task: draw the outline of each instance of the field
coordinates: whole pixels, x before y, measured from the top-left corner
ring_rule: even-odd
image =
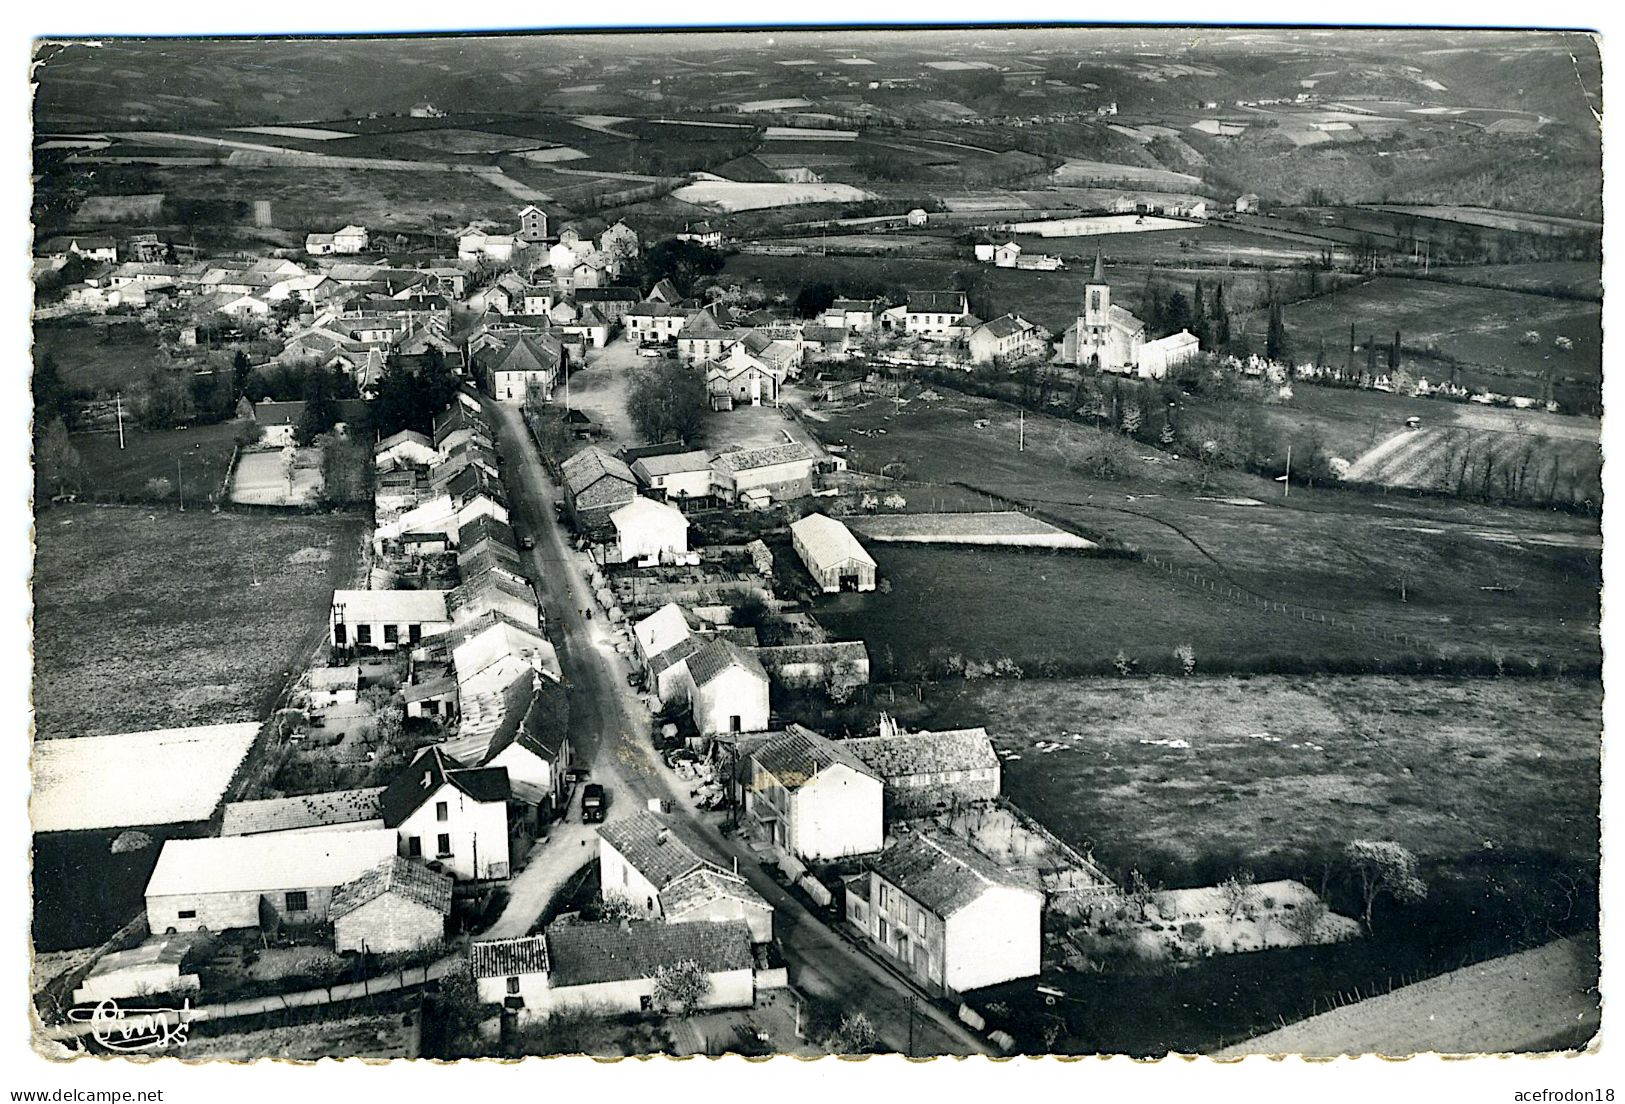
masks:
[[[232,502],[267,505],[306,505],[316,502],[323,488],[323,476],[321,468],[321,448],[305,448],[297,451],[292,481],[288,479],[281,451],[248,451],[241,455],[233,475],[230,495]]]
[[[1542,375],[1551,370],[1557,378],[1587,384],[1593,394],[1602,369],[1601,306],[1503,290],[1388,277],[1381,277],[1319,298],[1289,305],[1285,311],[1287,329],[1300,352],[1312,352],[1323,340],[1333,363],[1340,363],[1353,325],[1357,341],[1363,344],[1369,335],[1386,342],[1399,330],[1407,357],[1419,361],[1419,372],[1435,382],[1448,378],[1449,365],[1428,355],[1434,353],[1480,367],[1500,381],[1498,390],[1539,397]],[[1538,334],[1538,343],[1527,347],[1519,342],[1528,331]],[[1566,337],[1574,347],[1564,351],[1553,344],[1557,337]],[[1254,330],[1262,328],[1262,320],[1250,324]],[[1569,405],[1560,392],[1559,404]]]
[[[145,378],[153,368],[168,366],[168,357],[157,347],[155,336],[140,325],[127,324],[106,326],[47,322],[34,325],[34,360],[53,357],[65,385],[70,388],[113,391],[134,386]]]
[[[234,446],[234,425],[228,422],[174,430],[139,430],[126,425],[124,449],[120,450],[118,433],[76,433],[70,440],[84,462],[84,495],[102,494],[147,497],[149,481],[163,480],[169,485],[161,497],[179,496],[184,502],[200,503],[217,498],[224,484]]]
[[[1330,243],[1300,235],[1263,233],[1229,226],[1181,222],[1178,229],[1151,234],[1115,233],[1069,239],[1017,233],[1015,240],[1026,250],[1055,253],[1064,257],[1092,258],[1097,247],[1115,264],[1131,263],[1230,265],[1292,266],[1319,260],[1328,247],[1341,259],[1347,253]],[[1323,274],[1327,281],[1350,278],[1342,274]]]
[[[1498,467],[1516,471],[1528,453],[1527,473],[1537,489],[1551,483],[1554,499],[1601,502],[1600,457],[1596,443],[1454,428],[1433,428],[1397,433],[1357,459],[1348,471],[1348,479],[1394,486],[1452,490],[1457,476],[1453,474],[1469,451],[1488,449],[1498,457]]]
[[[1593,681],[1263,677],[1224,679],[1198,676],[1187,679],[985,682],[938,689],[931,714],[936,725],[986,725],[1004,756],[1004,790],[1069,843],[1092,851],[1108,870],[1178,868],[1209,852],[1229,853],[1239,862],[1257,864],[1358,838],[1396,839],[1432,865],[1508,850],[1549,854],[1564,862],[1596,866],[1599,846],[1601,687]]]
[[[835,201],[859,201],[874,198],[873,194],[847,184],[830,183],[825,184],[759,183],[716,179],[701,181],[678,188],[673,194],[677,199],[727,212]]]
[[[35,720],[42,739],[257,719],[264,714],[289,669],[313,644],[325,625],[330,593],[353,575],[363,522],[347,517],[282,518],[115,507],[53,507],[38,517],[35,568]]]
[[[1537,214],[1492,210],[1480,207],[1435,205],[1428,206],[1375,205],[1370,209],[1509,231],[1528,233],[1562,234],[1577,230],[1600,232],[1603,224],[1594,221]]]
[[[1053,172],[1052,178],[1057,185],[1086,186],[1117,183],[1151,187],[1173,192],[1180,192],[1203,188],[1203,181],[1199,177],[1161,169],[1072,158]]]
[[[1000,228],[1015,233],[1033,235],[1040,238],[1077,237],[1128,234],[1180,229],[1197,229],[1201,223],[1155,216],[1138,216],[1131,214],[1113,214],[1016,223]]]
[[[1599,261],[1558,261],[1436,268],[1429,277],[1440,282],[1465,284],[1565,297],[1602,300],[1601,266]]]
[[[312,1062],[327,1058],[393,1059],[419,1057],[421,1033],[415,1015],[396,1013],[328,1019],[301,1026],[269,1027],[253,1030],[194,1033],[184,1046],[172,1051],[173,1056],[186,1061],[247,1061],[259,1058]]]
[[[898,410],[885,399],[820,414],[819,434],[851,443],[853,462],[866,471],[902,459],[912,480],[939,485],[963,481],[1040,509],[1089,535],[1117,540],[1187,570],[1194,569],[1244,592],[1241,601],[1213,600],[1212,591],[1179,584],[1151,565],[1085,559],[1064,568],[1058,584],[1082,587],[1076,608],[1049,600],[1034,580],[1050,563],[1011,553],[1016,565],[996,572],[955,569],[964,597],[1002,625],[1016,621],[993,607],[1007,575],[1034,606],[1029,640],[997,640],[1009,653],[1035,654],[1042,625],[1070,640],[1087,623],[1091,650],[1107,650],[1101,628],[1159,650],[1184,614],[1219,646],[1215,658],[1291,653],[1353,661],[1398,647],[1300,622],[1298,613],[1261,614],[1252,601],[1287,602],[1384,631],[1410,633],[1428,654],[1462,655],[1498,650],[1509,658],[1595,664],[1598,654],[1600,565],[1596,520],[1536,510],[1502,509],[1450,500],[1380,497],[1334,488],[1295,488],[1285,500],[1273,481],[1235,471],[1216,472],[1204,488],[1198,465],[1071,421],[1031,414],[1024,419],[1025,450],[1017,451],[1018,412],[1006,405],[938,388],[940,401],[909,400]],[[954,628],[940,610],[925,610],[947,636],[935,641],[906,626],[875,625],[875,631],[961,652],[954,635],[997,633],[968,618]],[[1088,574],[1097,571],[1116,588],[1107,597],[1122,625],[1095,623]],[[1094,459],[1115,452],[1128,474],[1117,480],[1092,476]],[[895,594],[840,598],[861,622],[863,601],[898,602]],[[916,508],[931,509],[930,490],[903,488]],[[1298,395],[1362,395],[1299,386]],[[955,557],[950,550],[915,550],[914,556]],[[889,550],[880,559],[882,577],[891,570]],[[1225,617],[1237,628],[1224,639]],[[1167,662],[1166,650],[1144,657]]]

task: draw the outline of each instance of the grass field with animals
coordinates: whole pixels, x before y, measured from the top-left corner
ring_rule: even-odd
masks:
[[[35,571],[35,709],[39,736],[51,738],[250,720],[260,717],[286,674],[325,628],[332,590],[355,576],[365,522],[350,516],[286,517],[80,505],[50,508],[37,519]]]

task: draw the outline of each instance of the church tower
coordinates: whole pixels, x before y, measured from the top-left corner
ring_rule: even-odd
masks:
[[[1092,333],[1103,333],[1109,322],[1110,300],[1110,288],[1104,277],[1102,257],[1097,246],[1097,253],[1091,278],[1085,287],[1085,298],[1082,320]]]

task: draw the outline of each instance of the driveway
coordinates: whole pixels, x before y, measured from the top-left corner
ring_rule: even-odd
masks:
[[[634,371],[660,362],[638,357],[637,344],[616,337],[604,349],[589,351],[586,368],[570,372],[568,392],[568,404],[585,412],[595,421],[604,425],[607,432],[602,444],[612,449],[633,445],[641,441],[627,412]],[[561,404],[566,401],[566,390],[561,386],[555,393],[554,401]]]
[[[508,883],[509,898],[502,914],[482,938],[493,939],[522,937],[528,933],[558,891],[588,863],[596,861],[598,832],[595,825],[580,823],[580,787],[576,788],[571,805],[563,819],[552,826],[547,839],[533,844],[526,867]]]
[[[668,801],[715,863],[731,869],[737,859],[739,872],[776,909],[775,934],[798,990],[846,1009],[865,1011],[887,1045],[902,1054],[909,1046],[912,990],[827,927],[760,866],[760,858],[738,841],[728,840],[691,806],[686,784],[663,764],[649,739],[650,713],[626,682],[627,661],[614,650],[615,634],[601,616],[587,621],[581,613],[593,604],[585,580],[586,558],[570,549],[550,505],[561,493],[548,477],[517,408],[488,403],[486,408],[506,464],[511,507],[522,529],[537,536],[530,567],[551,614],[550,624],[569,696],[572,740],[577,758],[610,793],[608,819],[614,820],[644,807],[651,797]],[[912,1032],[916,1055],[989,1053],[987,1045],[923,999],[918,1004]],[[497,923],[505,930],[527,931],[545,903],[527,889],[523,908],[513,903]],[[559,867],[569,866],[582,843],[558,834],[547,843]],[[556,875],[536,875],[541,885]],[[532,862],[553,862],[539,853]],[[537,912],[520,924],[531,907]]]

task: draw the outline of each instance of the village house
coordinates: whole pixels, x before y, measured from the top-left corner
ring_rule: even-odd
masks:
[[[458,705],[457,682],[451,675],[442,674],[423,678],[417,678],[401,687],[401,692],[405,714],[409,718],[455,720]]]
[[[656,656],[689,639],[694,633],[695,623],[691,621],[691,615],[679,604],[671,602],[645,617],[633,623],[632,630],[639,660],[646,665]]]
[[[927,225],[929,216],[927,212],[922,208],[914,208],[907,212],[905,217],[906,225],[913,227],[923,226]]]
[[[534,205],[527,205],[518,212],[519,228],[516,236],[521,240],[528,243],[540,243],[549,240],[549,216],[541,209]]]
[[[515,255],[527,248],[527,242],[513,234],[494,234],[472,228],[468,228],[458,235],[458,259],[465,263],[476,264],[483,261],[506,265],[514,260]]]
[[[1043,894],[955,837],[934,829],[920,831],[889,847],[870,862],[869,870],[846,880],[847,920],[914,979],[935,994],[949,997],[1005,981],[1038,975],[1041,966]]]
[[[487,479],[500,480],[500,464],[498,454],[477,439],[468,439],[450,449],[443,455],[438,455],[427,471],[431,493],[448,492],[462,473],[471,468],[478,469]]]
[[[330,626],[330,642],[334,647],[388,651],[415,646],[424,639],[449,631],[452,622],[447,606],[447,590],[334,590]]]
[[[972,362],[976,364],[989,364],[1004,360],[1011,360],[1043,353],[1046,343],[1046,335],[1041,328],[1014,314],[1007,314],[976,327],[968,339],[968,346]]]
[[[911,816],[925,815],[999,797],[1001,777],[999,758],[984,727],[934,732],[901,733],[883,716],[880,735],[845,740],[843,746],[872,769],[885,784],[888,813]]]
[[[805,350],[829,361],[843,361],[848,358],[851,347],[850,331],[844,328],[809,324],[802,328],[801,339]]]
[[[322,832],[277,832],[255,835],[166,840],[145,890],[148,930],[156,934],[204,930],[215,932],[241,928],[260,928],[266,916],[293,927],[325,923],[334,891],[396,853],[396,833],[387,829]]]
[[[712,497],[714,476],[709,458],[705,452],[697,450],[645,456],[632,461],[630,468],[643,490],[652,497],[681,504],[691,503],[704,504]]]
[[[736,405],[760,406],[765,403],[778,406],[781,389],[787,374],[782,367],[750,352],[743,343],[733,343],[724,359],[706,364],[706,387],[713,410],[730,410]]]
[[[108,235],[66,235],[49,239],[34,250],[38,256],[65,258],[72,256],[95,262],[118,263],[118,246],[115,238]]]
[[[382,471],[427,465],[439,457],[429,437],[415,430],[402,430],[378,442],[374,449],[375,470]]]
[[[597,446],[589,446],[564,461],[561,467],[565,506],[579,531],[587,531],[607,524],[610,514],[636,498],[637,480],[625,463]]]
[[[385,827],[380,800],[384,786],[357,789],[330,791],[307,795],[226,803],[222,810],[221,836],[254,835],[272,832],[371,830]]]
[[[394,830],[400,841],[399,853],[463,880],[506,879],[509,875],[509,777],[503,768],[469,768],[437,747],[428,747],[386,788],[380,800],[386,826]]]
[[[965,293],[961,291],[939,291],[935,292],[910,292],[904,315],[905,331],[911,335],[929,339],[950,339],[950,333],[968,312]]]
[[[769,679],[761,664],[749,652],[722,637],[714,637],[686,658],[678,675],[678,697],[687,699],[695,726],[702,735],[720,732],[745,732],[766,730],[769,719]]]
[[[826,593],[837,593],[844,590],[869,591],[876,589],[876,563],[844,523],[817,512],[790,524],[792,544],[819,588]]]
[[[746,503],[789,500],[810,495],[813,489],[812,475],[817,462],[815,454],[802,442],[790,442],[786,444],[726,452],[714,458],[712,462],[716,489],[726,498]]]
[[[619,896],[648,918],[674,923],[742,921],[748,926],[753,944],[772,941],[773,908],[742,877],[702,858],[694,847],[684,841],[682,828],[669,816],[642,810],[629,817],[607,823],[600,828],[598,850],[600,891],[606,900]]]
[[[539,388],[544,399],[550,399],[557,378],[564,365],[566,354],[559,339],[549,334],[526,334],[515,335],[493,350],[481,354],[479,359],[485,367],[487,389],[498,401],[511,404],[523,404],[532,385]]]
[[[389,954],[415,950],[435,944],[445,938],[453,891],[453,879],[396,855],[382,862],[336,890],[328,912],[333,924],[335,949],[340,952],[354,951],[366,954]]]
[[[1199,338],[1183,329],[1178,333],[1144,343],[1140,349],[1137,375],[1141,378],[1159,380],[1166,378],[1170,370],[1195,358],[1200,352]]]
[[[1235,200],[1234,208],[1236,213],[1257,213],[1259,209],[1260,197],[1256,194],[1248,193],[1240,196]]]
[[[590,306],[596,308],[601,315],[612,324],[618,324],[631,309],[638,304],[642,297],[637,288],[630,287],[603,286],[577,288],[574,297],[578,306],[584,309]]]
[[[747,1008],[755,1003],[755,971],[749,929],[742,921],[673,923],[630,921],[619,924],[555,923],[542,935],[495,941],[477,941],[470,946],[470,958],[481,1003],[501,1004],[521,1022],[548,1017],[554,1011],[582,1010],[604,1016],[655,1010],[655,975],[663,967],[679,962],[695,962],[707,978],[706,993],[696,1006],[700,1009]]]
[[[488,425],[480,414],[469,409],[460,402],[449,407],[445,412],[436,416],[433,437],[435,448],[444,455],[463,441],[471,439],[480,439],[489,447],[492,442]]]
[[[751,750],[745,770],[745,812],[781,852],[808,861],[828,861],[881,851],[884,840],[884,785],[871,768],[839,743],[794,723],[786,731]]]
[[[351,255],[365,252],[369,243],[368,231],[364,228],[352,224],[330,234],[314,233],[307,235],[305,247],[306,252],[312,255]]]
[[[308,703],[311,709],[323,709],[339,704],[356,704],[360,683],[360,667],[353,665],[337,667],[320,667],[312,669],[309,673]]]
[[[574,763],[573,746],[568,735],[568,705],[565,689],[556,679],[534,672],[519,678],[504,691],[505,705],[502,717],[477,759],[478,766],[506,769],[514,798],[533,812],[532,828],[562,811],[568,802],[568,774]]]
[[[866,332],[875,328],[878,314],[883,308],[881,300],[868,300],[837,298],[820,317],[820,324],[857,332]]]
[[[536,623],[525,624],[498,611],[492,611],[455,628],[446,639],[455,670],[461,699],[502,691],[516,679],[540,671],[556,680],[561,677],[556,650]]]
[[[494,612],[527,627],[540,624],[540,613],[534,590],[527,581],[517,580],[503,572],[491,571],[465,580],[447,594],[447,608],[455,625],[467,624]]]
[[[678,508],[639,495],[609,515],[609,522],[614,527],[616,538],[613,553],[619,562],[625,563],[669,561],[688,552],[688,521]]]
[[[703,246],[714,248],[720,247],[723,237],[721,229],[714,227],[708,220],[685,224],[685,229],[674,236],[679,241],[691,241]]]
[[[674,340],[686,324],[690,317],[697,312],[672,304],[651,299],[635,304],[624,313],[622,320],[627,341],[649,344],[665,344]]]
[[[698,311],[691,317],[677,334],[675,339],[679,360],[690,364],[722,357],[726,346],[735,340],[738,334],[732,322],[725,324],[718,317],[718,307],[714,305]]]

